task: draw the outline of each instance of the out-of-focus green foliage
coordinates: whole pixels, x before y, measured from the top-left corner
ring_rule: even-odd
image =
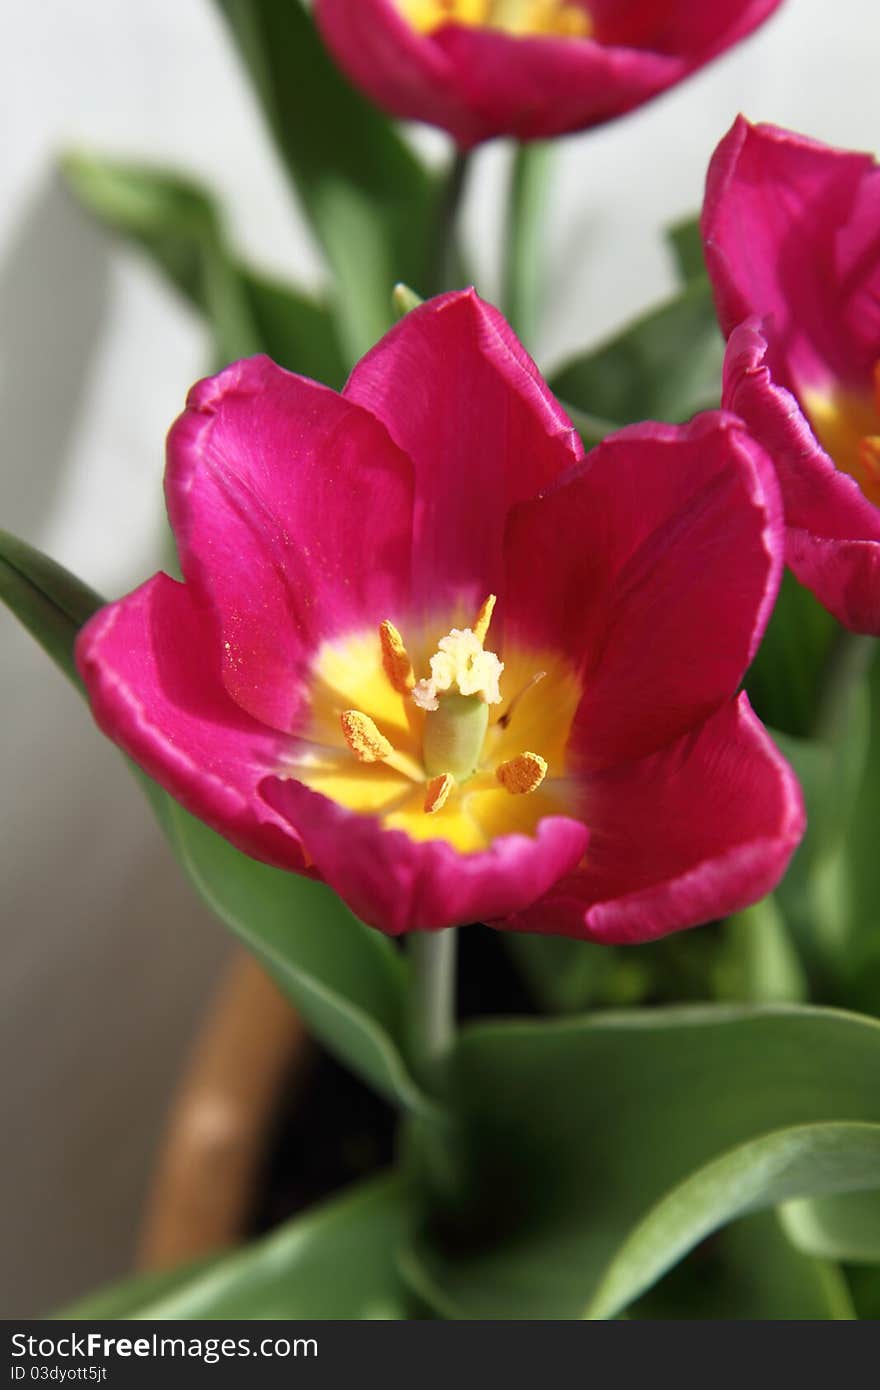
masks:
[[[776,1212],[761,1212],[733,1223],[697,1248],[629,1310],[629,1317],[642,1320],[849,1320],[856,1317],[846,1280],[836,1265],[799,1252],[788,1237]]]
[[[391,1099],[418,1113],[434,1112],[410,1075],[403,1058],[405,963],[387,938],[358,921],[329,889],[303,877],[273,869],[247,857],[184,810],[145,775],[137,773],[181,865],[208,906],[259,959],[329,1049]],[[81,691],[73,660],[73,646],[78,628],[103,602],[71,574],[22,542],[0,533],[0,596]]]
[[[880,1092],[875,1084],[880,1057],[880,1024],[851,1015],[799,1007],[758,1009],[710,1008],[634,1012],[561,1021],[507,1022],[477,1025],[462,1034],[456,1053],[452,1093],[461,1115],[462,1198],[457,1224],[423,1237],[408,1254],[406,1268],[415,1288],[442,1316],[477,1318],[609,1318],[625,1308],[708,1234],[738,1216],[799,1196],[869,1188],[876,1179],[880,1157]]]
[[[429,284],[435,241],[435,220],[442,193],[441,182],[428,172],[386,117],[352,88],[331,61],[301,0],[217,0],[252,80],[258,98],[294,186],[334,272],[334,304],[347,358],[351,364],[390,326],[390,295],[399,279],[420,289]]]
[[[185,1320],[266,1319],[403,1319],[411,1316],[410,1303],[396,1270],[396,1255],[409,1214],[405,1184],[396,1176],[378,1178],[320,1205],[245,1248],[194,1267],[136,1279],[91,1296],[59,1312],[56,1317],[84,1321],[107,1319]]]
[[[687,420],[697,412],[719,406],[723,346],[707,282],[696,279],[672,300],[635,322],[600,347],[587,351],[550,373],[550,387],[565,405],[605,423],[601,430],[649,419],[678,423]],[[593,429],[584,431],[587,444],[596,443]]]
[[[211,333],[216,366],[262,350],[283,366],[337,387],[344,383],[346,368],[329,304],[264,275],[243,264],[230,249],[219,211],[211,196],[195,182],[164,170],[73,152],[64,159],[63,169],[69,185],[83,206],[103,224],[141,249],[182,295],[206,319]]]

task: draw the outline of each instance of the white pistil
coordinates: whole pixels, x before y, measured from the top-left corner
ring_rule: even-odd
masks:
[[[438,643],[438,650],[430,659],[431,677],[418,681],[413,691],[413,700],[422,709],[433,712],[439,709],[439,695],[456,692],[464,696],[479,696],[487,705],[501,703],[499,682],[504,666],[495,653],[485,650],[478,636],[469,627],[462,630],[454,629]]]

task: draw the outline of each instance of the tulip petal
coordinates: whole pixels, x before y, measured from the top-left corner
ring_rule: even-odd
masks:
[[[849,475],[839,470],[818,443],[794,396],[783,387],[774,385],[767,362],[767,342],[758,320],[752,318],[736,328],[730,337],[725,358],[724,379],[724,406],[740,415],[756,437],[761,440],[775,463],[784,498],[786,519],[786,559],[794,573],[844,625],[855,631],[880,635],[880,513]]]
[[[505,631],[525,646],[539,640],[564,652],[581,680],[583,695],[575,720],[568,761],[578,772],[646,756],[699,724],[734,694],[764,630],[778,589],[783,555],[781,504],[771,463],[735,417],[712,412],[683,427],[653,424],[630,427],[610,437],[544,497],[516,508],[508,526]]]
[[[409,602],[412,468],[374,417],[332,391],[282,369],[263,356],[236,363],[191,389],[186,410],[169,433],[166,495],[184,577],[219,615],[224,685],[242,709],[285,733],[295,729],[305,709],[307,661],[324,638],[374,625]]]
[[[837,150],[773,126],[753,126],[740,116],[716,151],[711,162],[701,223],[708,267],[724,333],[755,313],[773,325],[769,362],[776,382],[796,392],[830,383],[861,390],[870,380],[873,366],[880,352],[880,170],[869,155]]]
[[[282,765],[289,741],[251,719],[226,693],[220,677],[214,616],[195,602],[189,589],[160,573],[124,599],[100,610],[82,629],[77,642],[77,662],[99,727],[180,803],[251,856],[282,868],[303,869],[304,860],[297,834],[255,794],[259,781]]]
[[[488,850],[463,855],[443,840],[413,841],[404,831],[384,829],[378,817],[357,814],[296,781],[268,777],[260,787],[265,800],[294,827],[319,874],[362,920],[394,936],[410,930],[430,930],[506,916],[529,906],[581,860],[589,834],[580,822],[559,815],[540,820],[534,837],[521,834],[501,835]]]
[[[463,149],[502,134],[526,140],[549,137],[595,125],[625,113],[671,86],[758,27],[781,0],[678,0],[660,5],[644,0],[592,0],[588,6],[596,40],[510,34],[495,28],[450,23],[429,34],[418,33],[402,16],[394,0],[317,0],[316,19],[328,45],[350,78],[378,103],[400,117],[427,121],[450,131]]]
[[[426,616],[453,610],[457,602],[480,603],[489,592],[497,592],[503,573],[503,532],[506,513],[514,502],[533,496],[583,455],[579,438],[530,359],[502,317],[471,290],[437,297],[409,313],[355,368],[343,395],[372,412],[414,464],[416,505],[414,520],[412,585],[415,604]]]
[[[722,709],[698,731],[645,760],[612,768],[591,778],[584,794],[584,809],[592,837],[584,865],[526,913],[499,924],[512,929],[580,937],[610,944],[643,942],[738,911],[760,899],[776,886],[803,834],[805,819],[802,798],[796,779],[742,696]]]
[[[316,0],[315,18],[325,43],[349,78],[378,105],[404,118],[423,120],[450,132],[465,148],[481,139],[481,127],[463,105],[452,64],[430,38],[417,32],[390,0]]]

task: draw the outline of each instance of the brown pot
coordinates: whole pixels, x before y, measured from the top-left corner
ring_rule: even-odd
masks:
[[[301,1020],[256,960],[240,951],[227,968],[198,1033],[169,1111],[142,1223],[136,1262],[140,1270],[164,1270],[228,1247],[246,1235],[253,1211],[254,1195],[274,1129],[274,1122],[282,1092],[306,1063],[310,1044]]]

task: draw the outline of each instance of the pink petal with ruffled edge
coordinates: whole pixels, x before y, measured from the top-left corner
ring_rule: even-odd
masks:
[[[645,760],[619,766],[591,777],[583,797],[592,835],[584,867],[565,879],[530,910],[495,925],[514,930],[566,935],[610,944],[642,942],[742,910],[775,888],[804,832],[805,818],[801,793],[793,773],[751,711],[745,694],[712,717],[701,729]]]
[[[786,560],[795,574],[844,625],[855,631],[880,635],[880,510],[867,499],[853,479],[838,469],[819,445],[793,394],[773,383],[766,361],[767,343],[758,321],[752,318],[735,329],[729,339],[724,366],[724,404],[741,416],[757,439],[761,440],[775,463],[784,498],[786,518]]]
[[[750,33],[777,7],[781,0],[717,0],[710,6],[703,0],[613,0],[598,0],[588,5],[597,40],[512,36],[500,31],[449,24],[431,34],[419,34],[402,17],[393,0],[317,0],[316,17],[324,38],[342,68],[377,104],[402,117],[427,121],[447,129],[464,149],[498,135],[512,135],[525,140],[548,137],[593,126],[619,116],[662,92]]]
[[[740,116],[714,153],[709,169],[701,224],[707,264],[725,334],[752,314],[764,319],[768,328],[770,365],[775,382],[799,394],[804,388],[834,385],[870,391],[872,368],[880,353],[880,169],[870,156],[831,148],[774,126],[752,125]]]
[[[571,766],[580,771],[648,755],[699,724],[734,694],[759,643],[778,591],[783,557],[782,510],[772,464],[735,417],[711,412],[682,427],[649,423],[622,430],[595,448],[581,465],[540,499],[520,505],[511,516],[507,535],[506,631],[524,642],[543,643],[565,653],[582,680],[584,692],[570,743]]]
[[[295,730],[305,704],[309,660],[320,642],[339,633],[368,628],[409,605],[412,521],[412,467],[374,417],[331,390],[281,369],[266,357],[255,357],[235,364],[190,390],[187,409],[169,432],[166,496],[185,578],[219,616],[224,683],[237,704],[257,718],[284,732]]]
[[[532,496],[584,454],[579,438],[530,359],[500,314],[470,290],[437,297],[411,312],[355,367],[343,395],[373,413],[415,465],[415,502],[412,591],[415,603],[427,617],[453,609],[457,600],[479,603],[489,591],[498,593],[503,573],[503,530],[508,508],[519,500]]]
[[[504,916],[525,909],[581,860],[589,836],[585,826],[567,817],[549,817],[539,822],[534,838],[514,833],[498,837],[487,851],[462,855],[444,840],[414,842],[402,831],[385,829],[376,817],[360,815],[294,781],[271,778],[260,788],[267,803],[290,821],[320,875],[362,920],[394,936],[410,930],[431,930]]]
[[[251,718],[227,695],[220,678],[217,635],[211,613],[199,607],[186,587],[160,573],[122,600],[99,611],[78,634],[76,659],[99,727],[187,809],[253,857],[286,869],[304,869],[304,860],[298,836],[256,793],[259,782],[282,765],[288,741]]]

